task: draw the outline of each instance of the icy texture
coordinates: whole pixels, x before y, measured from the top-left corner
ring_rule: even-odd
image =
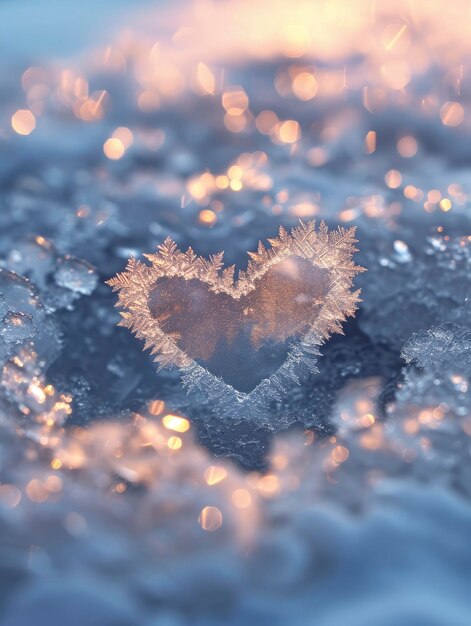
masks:
[[[435,327],[425,331],[421,331],[413,335],[403,348],[402,355],[406,362],[413,362],[422,368],[438,373],[453,372],[471,375],[471,330],[457,326],[449,325],[444,327]]]
[[[370,264],[363,259],[369,270],[369,279],[364,284],[364,307],[360,322],[361,327],[377,341],[383,341],[399,348],[409,337],[412,333],[421,329],[425,330],[434,325],[452,322],[469,327],[471,323],[471,243],[468,238],[459,238],[448,241],[441,237],[428,238],[424,249],[412,252],[408,249],[407,261],[399,260],[397,250],[391,254],[374,259],[373,254],[369,252]]]
[[[1,323],[0,334],[2,337],[4,342],[13,344],[22,342],[33,337],[37,333],[37,329],[34,325],[32,315],[24,314],[20,312],[13,312],[9,311],[4,317]]]
[[[20,242],[16,243],[8,255],[5,265],[10,269],[22,275],[29,277],[39,288],[44,304],[49,311],[70,307],[72,303],[83,295],[90,295],[97,285],[98,277],[93,267],[85,261],[68,255],[60,256],[52,242],[39,235]]]
[[[60,347],[60,337],[57,323],[49,317],[40,300],[36,289],[28,280],[12,272],[0,268],[0,304],[5,313],[0,322],[0,363],[5,363],[7,357],[11,357],[18,353],[22,346],[30,345],[32,341],[41,359],[49,364],[57,357]]]
[[[394,421],[390,428],[395,428],[397,432],[403,431],[403,442],[415,441],[412,454],[423,458],[423,466],[416,472],[427,480],[432,476],[439,476],[440,482],[447,482],[468,496],[470,492],[469,444],[468,440],[471,430],[470,357],[469,330],[448,326],[435,328],[417,334],[404,346],[403,355],[406,360],[416,364],[419,368],[411,366],[405,369],[403,382],[397,391],[395,401],[387,409],[392,416],[397,413],[406,415],[401,424]]]
[[[5,72],[0,72],[0,465],[0,626],[102,626],[319,625],[326,626],[469,626],[469,595],[471,511],[469,334],[470,330],[470,40],[467,2],[318,2],[246,1],[182,3],[129,3],[129,14],[111,37],[107,34],[126,2],[42,3],[0,3],[0,36]],[[312,355],[311,365],[319,368],[262,409],[267,421],[240,419],[232,404],[215,409],[205,392],[184,393],[177,371],[159,370],[128,330],[116,328],[115,297],[103,282],[166,238],[206,259],[224,249],[226,262],[244,268],[247,250],[257,250],[257,242],[298,224],[298,218],[357,228],[358,262],[369,270],[354,280],[363,298],[358,313]],[[37,125],[30,135],[20,135],[12,125],[13,114],[29,109]],[[82,38],[84,53],[61,58],[64,42]],[[86,13],[87,27],[82,33],[77,15]],[[93,22],[101,38],[90,36]]]
[[[351,290],[353,277],[364,268],[355,266],[351,258],[356,249],[355,230],[341,228],[330,234],[324,222],[316,231],[314,221],[293,229],[289,235],[282,226],[268,249],[260,242],[256,253],[249,253],[251,259],[246,270],[234,280],[234,266],[222,270],[222,253],[207,260],[197,256],[190,247],[186,253],[180,252],[173,240],[167,239],[156,255],[148,254],[151,267],[131,258],[126,271],[108,282],[119,294],[118,306],[123,310],[120,325],[128,328],[149,347],[160,367],[178,366],[184,384],[190,392],[201,391],[220,418],[245,417],[257,421],[273,421],[268,402],[281,399],[309,373],[317,372],[316,358],[320,347],[333,333],[341,332],[341,323],[354,313],[360,292]],[[253,367],[250,359],[261,358],[260,347],[266,346],[268,355],[263,360],[269,363],[273,347],[285,343],[284,355],[275,354],[278,366],[271,375],[263,373],[263,364]],[[251,377],[237,373],[240,368],[255,369]]]
[[[54,278],[57,285],[70,291],[85,295],[91,295],[97,284],[97,277],[92,267],[85,261],[71,257],[68,255],[58,260],[58,266],[54,274]]]

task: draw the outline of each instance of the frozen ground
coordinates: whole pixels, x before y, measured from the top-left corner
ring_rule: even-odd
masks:
[[[133,626],[241,625],[464,626],[470,623],[471,438],[471,285],[469,11],[465,2],[410,4],[242,2],[175,4],[82,3],[70,13],[64,2],[43,11],[25,1],[0,7],[1,52],[6,61],[0,71],[0,357],[3,367],[0,390],[0,626],[60,625]],[[354,260],[369,270],[354,281],[363,294],[358,315],[321,348],[318,369],[271,406],[273,420],[233,419],[209,406],[204,395],[185,395],[177,371],[158,371],[140,342],[117,324],[116,297],[104,281],[124,269],[129,256],[152,252],[167,236],[205,256],[225,250],[225,262],[244,269],[250,249],[300,219],[324,219],[330,228],[356,226],[359,251]]]

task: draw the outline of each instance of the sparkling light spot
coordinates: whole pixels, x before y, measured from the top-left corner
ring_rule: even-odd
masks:
[[[446,101],[440,109],[440,116],[441,120],[444,125],[454,127],[459,125],[463,122],[464,118],[464,111],[463,107],[460,103],[451,101]]]
[[[292,120],[288,120],[279,124],[277,128],[277,134],[278,138],[281,142],[289,144],[294,143],[300,139],[301,133],[298,121]]]
[[[270,135],[274,130],[279,120],[276,114],[272,111],[268,110],[264,110],[257,116],[256,120],[256,124],[257,130],[261,133],[266,135]]]
[[[200,514],[198,520],[202,529],[211,532],[218,530],[222,526],[223,518],[221,511],[217,507],[213,506],[207,506],[202,509]]]
[[[202,95],[214,95],[215,91],[215,78],[208,66],[201,62],[197,66],[196,74],[199,93]]]
[[[257,487],[261,495],[267,497],[271,497],[275,495],[279,492],[280,488],[279,480],[277,476],[272,474],[262,476],[257,483]]]
[[[410,46],[410,38],[406,24],[389,24],[383,29],[382,38],[383,44],[386,50],[389,51],[394,49],[404,51]]]
[[[433,189],[429,191],[427,195],[427,199],[431,202],[435,204],[439,202],[440,201],[442,196],[440,191],[436,189]]]
[[[36,119],[34,115],[30,110],[25,109],[21,109],[16,111],[13,115],[11,119],[11,125],[14,131],[18,134],[26,136],[32,133],[36,126]]]
[[[123,156],[125,152],[125,148],[121,140],[117,138],[113,137],[106,140],[103,146],[103,150],[106,157],[112,160],[119,160]]]
[[[240,488],[233,491],[231,496],[231,500],[233,504],[236,508],[243,509],[248,508],[251,504],[252,498],[249,492],[245,489]]]
[[[179,450],[182,446],[182,442],[181,438],[176,436],[173,436],[168,439],[167,444],[168,448],[173,451],[175,451]]]
[[[228,187],[229,185],[229,180],[227,176],[223,175],[218,175],[215,180],[216,186],[220,189],[224,189]]]
[[[397,147],[398,153],[405,158],[409,158],[413,157],[417,153],[418,145],[416,139],[412,136],[405,136],[398,140]]]
[[[232,116],[238,116],[243,114],[246,110],[248,108],[249,102],[247,95],[244,90],[240,88],[235,88],[237,89],[229,90],[222,95],[222,104],[227,113]]]
[[[209,209],[203,209],[199,214],[199,219],[200,223],[207,226],[211,226],[215,224],[217,220],[217,216],[215,212]]]
[[[52,475],[47,478],[45,482],[46,489],[51,493],[58,493],[62,491],[63,485],[61,478],[57,475]]]
[[[365,139],[364,145],[365,151],[367,154],[371,154],[375,152],[376,150],[376,132],[374,131],[369,131],[366,136]]]
[[[227,113],[224,117],[224,123],[227,129],[231,132],[237,133],[242,132],[246,128],[247,124],[247,118],[242,114],[237,114]]]
[[[190,427],[190,422],[185,418],[175,415],[169,414],[164,416],[162,420],[163,425],[168,429],[178,432],[183,433],[188,431]]]
[[[209,466],[204,473],[204,477],[207,484],[211,486],[219,483],[223,481],[227,476],[227,471],[223,467],[217,466]]]
[[[339,464],[344,462],[348,459],[349,455],[349,451],[346,447],[339,445],[333,449],[332,454],[332,458],[334,462]]]
[[[125,150],[129,148],[134,142],[134,137],[132,132],[129,128],[125,127],[117,127],[113,134],[113,138],[119,139],[123,146]]]
[[[160,415],[163,411],[165,407],[165,403],[163,401],[159,400],[154,400],[149,403],[148,409],[151,414],[157,416],[155,415]]]
[[[447,212],[452,209],[452,204],[450,200],[447,198],[443,198],[440,202],[439,204],[440,208],[443,212]]]
[[[233,180],[231,180],[230,184],[230,188],[234,191],[239,191],[242,189],[243,185],[241,181],[237,179]]]
[[[20,490],[16,486],[9,484],[0,485],[0,504],[9,508],[14,508],[18,505],[20,501],[22,496]]]
[[[387,173],[385,177],[385,181],[388,187],[392,189],[396,189],[397,188],[401,185],[402,181],[402,177],[399,171],[391,169]]]
[[[313,74],[306,72],[301,72],[294,77],[292,85],[292,89],[295,96],[300,100],[307,101],[314,98],[318,91],[318,84]]]
[[[231,165],[227,171],[229,178],[234,179],[238,179],[242,178],[243,174],[243,171],[241,167],[237,165]]]
[[[26,489],[26,494],[30,500],[36,503],[41,503],[46,501],[48,497],[48,491],[41,481],[37,479],[33,479],[27,484]]]

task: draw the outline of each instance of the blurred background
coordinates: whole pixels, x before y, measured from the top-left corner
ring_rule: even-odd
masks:
[[[242,0],[47,2],[5,0],[0,5],[0,626],[176,626],[237,625],[467,626],[471,620],[470,598],[471,358],[470,98],[471,8],[465,0],[415,2]],[[117,325],[116,295],[104,282],[125,268],[129,258],[153,252],[169,235],[182,248],[207,256],[225,250],[224,263],[245,269],[248,251],[301,220],[357,228],[355,262],[368,269],[354,281],[362,291],[359,311],[322,347],[317,369],[270,406],[266,419],[234,418],[204,393],[185,394],[177,370],[159,370],[139,340]]]

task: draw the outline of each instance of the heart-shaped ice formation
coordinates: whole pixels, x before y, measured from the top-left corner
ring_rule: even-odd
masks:
[[[356,310],[359,292],[351,290],[353,277],[361,270],[352,260],[355,229],[339,229],[330,233],[323,222],[317,231],[312,221],[294,228],[289,235],[282,227],[268,250],[260,243],[256,253],[252,253],[248,267],[234,282],[234,267],[222,270],[222,253],[207,260],[194,254],[192,250],[182,253],[171,239],[167,239],[156,254],[146,255],[151,265],[131,259],[126,271],[108,282],[119,294],[118,306],[123,309],[120,325],[130,328],[151,350],[160,366],[178,366],[188,389],[200,389],[212,400],[232,413],[242,407],[260,410],[261,405],[286,393],[290,385],[298,383],[303,373],[316,371],[318,348],[333,332],[341,332],[341,323]]]

